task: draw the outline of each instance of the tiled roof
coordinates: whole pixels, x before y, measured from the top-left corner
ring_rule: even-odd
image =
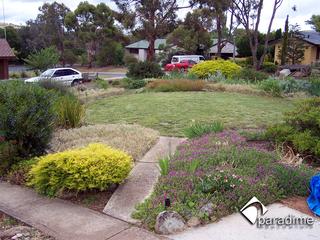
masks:
[[[307,41],[308,42],[315,45],[320,45],[320,32],[318,32],[310,30],[311,31],[300,31],[300,32],[303,36],[303,40]]]
[[[142,40],[131,44],[125,47],[127,48],[144,49],[148,49],[149,45],[149,42],[145,40]],[[159,49],[160,44],[161,45],[165,45],[166,43],[166,39],[156,39],[155,44],[155,48],[156,50]]]
[[[7,40],[3,39],[0,39],[0,58],[15,58],[15,56],[12,49],[11,48],[8,43]]]

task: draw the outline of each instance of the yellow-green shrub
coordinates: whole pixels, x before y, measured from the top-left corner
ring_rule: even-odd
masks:
[[[32,167],[30,174],[29,185],[34,187],[39,193],[49,196],[55,196],[66,190],[77,191],[84,191],[94,189],[105,190],[112,184],[117,184],[122,182],[128,175],[132,167],[133,161],[131,157],[125,153],[102,144],[94,143],[96,144],[91,144],[86,147],[47,155],[39,158],[37,164]]]
[[[195,75],[200,78],[207,78],[211,75],[214,75],[220,72],[227,78],[231,78],[235,76],[240,72],[241,68],[240,66],[233,62],[232,61],[219,59],[220,60],[213,60],[201,62],[195,65],[190,69],[190,73]]]

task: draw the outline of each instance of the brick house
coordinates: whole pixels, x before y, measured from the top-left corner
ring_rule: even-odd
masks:
[[[9,77],[9,62],[10,60],[14,60],[16,58],[13,51],[6,40],[4,39],[0,39],[0,79],[8,79]]]

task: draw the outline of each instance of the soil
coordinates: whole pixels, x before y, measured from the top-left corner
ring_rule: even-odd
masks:
[[[64,200],[69,201],[73,203],[93,210],[96,211],[102,212],[105,206],[108,202],[114,192],[117,188],[117,186],[115,186],[105,191],[96,191],[98,190],[93,191],[89,191],[75,194],[76,193],[66,193],[62,196],[58,197]]]
[[[307,199],[307,197],[303,197],[297,196],[296,197],[292,197],[281,201],[281,203],[291,208],[299,211],[310,216],[315,217],[315,218],[320,219],[320,217],[318,217],[310,210],[306,201]]]

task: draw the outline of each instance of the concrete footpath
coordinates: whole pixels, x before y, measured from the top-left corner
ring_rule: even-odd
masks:
[[[169,137],[160,137],[156,145],[140,160],[137,163],[124,184],[120,185],[110,199],[105,207],[103,212],[110,216],[117,218],[130,223],[139,224],[137,220],[131,218],[131,213],[135,210],[135,206],[140,203],[151,194],[160,174],[158,164],[159,159],[166,157],[174,153],[178,145],[186,139]]]
[[[157,240],[162,238],[139,228],[133,226],[125,222],[95,211],[58,199],[48,199],[40,196],[32,190],[2,182],[0,182],[0,211],[1,211],[41,231],[45,234],[52,236],[56,239],[60,240],[104,240],[108,239],[115,240],[124,240],[128,239],[133,240],[143,239],[150,240]]]
[[[198,239],[205,240],[256,240],[262,239],[269,240],[307,240],[320,239],[320,224],[319,220],[314,220],[316,221],[312,227],[301,227],[293,226],[282,228],[284,227],[259,228],[255,225],[251,225],[240,213],[236,213],[221,219],[219,222],[206,225],[202,227],[194,228],[178,234],[169,236],[170,239],[175,240],[194,240]],[[267,206],[268,212],[263,217],[269,218],[286,217],[289,215],[296,217],[311,217],[309,216],[278,203]]]

